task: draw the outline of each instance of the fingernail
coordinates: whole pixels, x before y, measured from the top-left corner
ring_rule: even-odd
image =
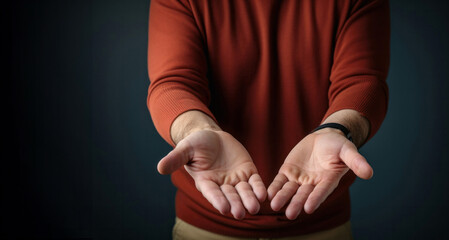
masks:
[[[296,220],[299,215],[299,211],[292,219],[289,220]]]

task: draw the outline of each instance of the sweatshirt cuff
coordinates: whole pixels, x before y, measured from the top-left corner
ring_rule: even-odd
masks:
[[[158,132],[164,140],[175,148],[175,144],[172,139],[170,134],[171,126],[177,117],[183,113],[188,111],[195,110],[201,111],[210,117],[216,122],[217,122],[215,118],[207,106],[194,95],[181,90],[173,89],[159,89],[160,93],[153,92],[153,93],[148,95],[147,101],[147,105],[150,111],[151,117]]]
[[[370,130],[366,142],[373,137],[380,127],[386,115],[388,102],[388,88],[384,82],[375,81],[369,78],[362,78],[355,81],[355,83],[343,90],[334,97],[330,99],[329,107],[323,119],[325,119],[335,112],[345,109],[351,109],[357,111],[369,121],[370,125]]]

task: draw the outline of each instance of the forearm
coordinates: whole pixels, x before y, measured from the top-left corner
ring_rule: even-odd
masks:
[[[183,113],[176,118],[172,124],[170,130],[170,134],[173,141],[176,144],[184,138],[190,134],[196,131],[203,130],[222,130],[215,121],[206,114],[200,111],[194,110],[188,111]]]
[[[347,109],[343,109],[332,114],[323,121],[322,124],[327,123],[337,123],[341,124],[347,128],[351,133],[353,140],[354,144],[358,147],[364,144],[368,136],[370,129],[370,124],[368,120],[355,110]]]

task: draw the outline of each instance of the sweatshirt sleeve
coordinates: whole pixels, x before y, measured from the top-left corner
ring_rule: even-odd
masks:
[[[368,138],[369,139],[377,132],[386,114],[388,102],[388,88],[386,82],[389,64],[390,27],[389,8],[389,3],[385,0],[376,1],[356,0],[353,4],[347,15],[344,23],[338,31],[336,38],[333,61],[330,78],[330,86],[328,94],[329,102],[329,108],[323,119],[335,112],[344,109],[352,109],[357,111],[369,120],[370,124],[370,132]]]
[[[190,110],[198,110],[205,113],[215,120],[207,106],[210,100],[210,93],[208,89],[208,84],[206,76],[207,66],[203,39],[197,27],[188,3],[180,0],[152,0],[150,5],[149,24],[148,53],[148,72],[151,83],[148,90],[147,105],[156,128],[159,133],[170,145],[175,146],[170,135],[170,129],[173,122],[180,114]]]

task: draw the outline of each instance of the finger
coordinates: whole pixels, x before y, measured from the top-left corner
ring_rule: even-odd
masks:
[[[286,210],[286,217],[291,220],[293,220],[297,218],[303,208],[304,205],[309,195],[312,191],[314,189],[312,185],[301,185],[298,189],[296,193],[292,198]]]
[[[228,201],[231,207],[231,213],[234,217],[236,219],[240,220],[244,218],[245,214],[245,210],[243,206],[242,201],[236,189],[231,185],[226,184],[221,186],[221,189],[223,193]]]
[[[191,148],[189,144],[187,142],[181,141],[171,152],[159,161],[157,168],[160,174],[170,174],[172,173],[189,162],[192,157],[191,154]]]
[[[373,176],[373,171],[372,167],[368,164],[367,160],[360,154],[354,144],[353,144],[349,142],[346,144],[344,144],[342,148],[340,153],[340,157],[345,164],[359,177],[363,179],[369,179]]]
[[[285,183],[281,190],[279,190],[272,200],[271,203],[271,208],[275,211],[279,211],[292,197],[296,192],[299,186],[297,183],[289,181],[290,182]]]
[[[214,182],[210,181],[200,181],[196,184],[198,188],[198,189],[203,195],[220,213],[224,215],[230,212],[230,206],[228,201],[218,185]]]
[[[239,195],[244,206],[248,211],[251,214],[255,214],[259,211],[260,207],[260,205],[249,183],[245,182],[239,182],[235,187]]]
[[[254,174],[249,178],[248,182],[251,186],[254,193],[259,201],[261,202],[265,201],[265,200],[267,196],[267,191],[265,186],[259,174]]]
[[[327,180],[329,181],[322,181],[316,185],[314,189],[310,194],[304,206],[304,209],[306,213],[310,214],[314,212],[327,197],[331,194],[338,184],[338,182],[337,181],[333,181]]]
[[[267,192],[268,194],[268,199],[271,201],[277,193],[281,190],[284,185],[288,180],[286,176],[282,174],[278,174],[268,188]]]

